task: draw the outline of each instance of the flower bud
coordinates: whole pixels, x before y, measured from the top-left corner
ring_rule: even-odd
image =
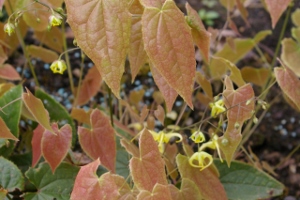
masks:
[[[54,73],[58,73],[63,74],[63,73],[67,68],[66,63],[62,60],[58,60],[54,62],[53,62],[50,67],[50,68],[53,72]]]
[[[4,30],[10,37],[12,33],[13,33],[15,29],[15,27],[12,23],[8,22],[6,25],[5,23]]]
[[[49,18],[49,24],[52,26],[57,26],[61,25],[62,21],[62,17],[60,15],[53,13],[55,14],[52,14]]]

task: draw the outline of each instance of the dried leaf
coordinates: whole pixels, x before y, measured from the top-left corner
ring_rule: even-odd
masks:
[[[78,94],[75,105],[83,105],[87,103],[90,99],[96,95],[100,88],[102,81],[102,79],[99,72],[96,67],[91,67],[93,68],[90,68],[82,83],[78,92]]]
[[[91,130],[84,127],[79,126],[78,128],[79,142],[82,148],[86,154],[90,157],[95,160],[100,158],[102,165],[111,171],[115,173],[116,151],[115,132],[113,128],[110,123],[110,121],[100,110],[96,109],[92,111],[90,116],[91,126]]]
[[[300,94],[300,82],[298,78],[293,71],[286,67],[284,68],[280,67],[282,68],[275,68],[275,71],[274,69],[276,79],[279,85],[282,90],[296,106],[300,109],[300,98],[299,100]]]
[[[211,33],[207,32],[198,13],[187,3],[186,2],[186,7],[187,13],[186,20],[189,25],[192,29],[192,33],[193,39],[200,50],[203,56],[207,62],[209,61],[209,57],[210,43]]]
[[[148,130],[144,129],[140,135],[139,144],[140,152],[140,156],[131,158],[129,167],[132,175],[132,178],[134,182],[136,187],[140,190],[146,190],[152,192],[156,183],[167,185],[167,181],[165,171],[165,167],[163,159],[161,157],[157,144],[154,140],[152,135]]]
[[[45,130],[41,125],[39,125],[34,129],[33,134],[33,136],[31,141],[32,149],[32,167],[34,168],[40,159],[42,155],[42,149],[41,144],[42,146],[42,140],[43,134]]]
[[[54,130],[55,134],[47,130],[44,131],[42,139],[42,152],[43,156],[45,159],[49,164],[53,173],[54,173],[56,169],[63,160],[67,154],[67,153],[71,146],[72,138],[72,130],[70,125],[68,124],[65,125],[59,129],[57,124],[55,123],[51,125],[53,130]]]
[[[26,88],[27,93],[24,93],[22,96],[23,101],[25,105],[37,122],[47,130],[51,132],[52,133],[54,133],[50,125],[50,122],[49,115],[43,104],[41,100],[37,98]]]
[[[128,1],[126,0],[117,1],[105,0],[83,0],[79,1],[67,0],[65,1],[68,12],[68,21],[76,37],[78,46],[90,57],[97,67],[103,79],[111,89],[114,94],[119,98],[120,83],[124,70],[125,61],[129,46],[131,21],[131,17],[128,8]],[[82,12],[78,12],[79,9]]]
[[[191,31],[186,23],[182,13],[172,0],[166,0],[161,9],[150,7],[146,7],[142,17],[142,24],[143,38],[145,49],[150,60],[161,75],[166,81],[187,103],[191,109],[193,108],[192,99],[192,95],[196,68],[195,65],[195,54]],[[162,44],[164,44],[164,48],[160,48]]]
[[[292,0],[265,0],[266,4],[271,16],[272,21],[272,25],[273,29],[274,29],[277,23],[277,22],[282,14],[284,12],[291,1]]]
[[[0,78],[2,78],[8,80],[16,81],[17,80],[21,80],[21,78],[19,74],[15,69],[14,67],[9,64],[5,64],[1,66],[0,67]]]

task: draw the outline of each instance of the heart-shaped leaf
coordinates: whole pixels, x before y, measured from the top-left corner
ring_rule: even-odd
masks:
[[[95,96],[100,88],[102,81],[102,79],[99,72],[96,67],[91,67],[93,68],[90,68],[81,85],[76,98],[76,102],[75,105],[82,105],[88,102],[91,98]]]
[[[26,47],[26,51],[27,51],[30,57],[39,58],[43,61],[47,63],[51,63],[58,59],[59,56],[58,55],[55,51],[44,48],[40,46],[32,45],[30,45]]]
[[[244,67],[241,69],[241,73],[243,78],[246,82],[250,82],[257,85],[262,87],[263,86],[267,83],[269,74],[270,74],[270,70],[266,68],[259,68],[259,69],[252,67]]]
[[[265,2],[270,13],[272,21],[272,25],[273,29],[274,29],[277,23],[277,22],[282,14],[284,12],[291,1],[292,0],[265,0]]]
[[[10,161],[2,157],[0,157],[0,172],[1,170],[0,177],[0,182],[1,188],[3,188],[10,192],[16,191],[14,190],[16,189],[23,190],[24,188],[24,178],[21,171],[19,170],[17,166]]]
[[[89,110],[87,113],[84,109],[75,108],[72,108],[71,115],[71,117],[78,121],[79,123],[83,123],[87,125],[90,125],[90,115],[92,111],[93,110]]]
[[[279,85],[282,90],[297,107],[299,110],[300,108],[300,98],[299,100],[300,92],[300,82],[298,78],[292,70],[291,70],[287,67],[283,68],[275,68],[275,71],[274,69],[276,79]]]
[[[18,141],[18,137],[17,139],[10,131],[1,117],[0,118],[0,128],[1,126],[0,134],[0,138],[3,139],[9,139]]]
[[[225,163],[221,163],[219,160],[215,160],[216,167],[217,167],[220,173],[220,179],[226,191],[227,197],[230,199],[241,199],[245,200],[262,199],[267,199],[276,196],[283,194],[284,187],[282,184],[264,172],[254,167],[242,162],[234,161],[231,164],[230,169]]]
[[[133,181],[134,181],[136,187],[140,190],[147,190],[151,193],[156,183],[161,183],[159,184],[167,185],[167,181],[165,171],[165,167],[163,159],[161,157],[157,144],[154,140],[152,135],[148,130],[144,129],[140,135],[139,144],[140,152],[140,156],[131,158],[129,167],[131,172]]]
[[[170,191],[168,187],[168,185],[163,185],[158,183],[154,185],[153,191],[150,192],[146,190],[142,190],[139,194],[138,193],[137,200],[172,200],[172,197]]]
[[[100,110],[96,109],[92,111],[90,116],[91,126],[91,130],[84,127],[78,127],[79,142],[82,148],[86,154],[90,157],[95,160],[100,158],[102,165],[111,171],[115,173],[116,151],[115,132],[113,128],[110,123],[110,121]]]
[[[67,153],[71,146],[72,136],[72,131],[71,126],[67,124],[62,127],[59,129],[57,124],[53,122],[52,126],[52,130],[53,128],[55,134],[47,130],[44,131],[42,139],[42,150],[43,156],[45,159],[49,164],[51,168],[53,173],[54,173],[56,168],[60,164],[67,154]]]
[[[96,160],[89,164],[85,166],[81,167],[81,168],[76,178],[75,184],[71,196],[71,200],[81,200],[83,199],[87,200],[102,199],[119,199],[121,195],[131,191],[126,181],[119,176],[109,173],[102,174],[100,178],[96,174],[97,169],[100,164],[100,160],[96,158]]]
[[[1,66],[0,67],[0,78],[4,78],[3,79],[15,81],[16,80],[21,80],[21,78],[19,74],[15,69],[14,67],[9,64],[5,64]]]
[[[45,130],[41,125],[38,125],[34,131],[33,130],[33,135],[31,143],[32,145],[32,167],[35,167],[38,162],[40,159],[42,155],[42,142],[43,134]]]
[[[171,194],[173,200],[182,200],[199,199],[203,199],[199,190],[196,184],[191,180],[186,178],[182,178],[180,190],[173,185],[168,184]]]
[[[227,199],[226,197],[226,193],[219,179],[215,174],[213,170],[209,167],[201,171],[197,168],[192,167],[189,163],[188,159],[189,158],[183,155],[179,154],[178,154],[176,158],[177,165],[182,178],[184,178],[188,179],[196,184],[204,200],[205,199],[210,199],[219,200],[217,199],[223,200]],[[196,191],[191,191],[193,195],[199,193]]]
[[[62,163],[56,170],[53,175],[50,167],[47,163],[42,163],[38,165],[38,168],[30,168],[25,174],[25,175],[33,185],[37,188],[37,192],[29,192],[25,193],[24,198],[25,200],[48,199],[52,199],[69,200],[73,185],[77,174],[80,168],[71,165],[67,163]]]
[[[142,28],[144,45],[148,56],[153,65],[165,79],[168,84],[186,101],[190,108],[193,108],[192,97],[195,73],[196,71],[194,46],[190,28],[186,23],[183,15],[176,5],[174,1],[170,0],[166,0],[161,9],[159,9],[152,7],[146,7],[142,16]],[[164,48],[160,48],[162,44],[164,44]]]
[[[299,77],[300,77],[299,62],[300,64],[300,43],[297,42],[291,38],[286,38],[282,40],[282,51],[281,58],[284,63]]]
[[[47,130],[53,133],[53,131],[50,124],[49,117],[47,110],[45,109],[43,104],[41,100],[37,98],[26,88],[27,93],[25,93],[22,95],[23,101],[25,105],[37,122]]]
[[[67,0],[65,1],[68,13],[68,21],[76,37],[78,46],[90,57],[97,67],[103,79],[111,89],[114,94],[119,98],[120,83],[124,70],[124,66],[129,46],[131,21],[131,17],[128,8],[128,0],[118,0],[120,1],[112,0],[85,0],[79,1]],[[78,12],[79,9],[82,12]]]

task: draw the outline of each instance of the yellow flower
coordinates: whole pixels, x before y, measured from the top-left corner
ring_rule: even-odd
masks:
[[[49,17],[49,24],[52,26],[57,26],[61,25],[62,21],[62,17],[58,14],[54,13]]]
[[[50,67],[50,68],[53,72],[54,73],[58,73],[63,74],[63,73],[67,68],[66,63],[62,60],[58,60],[54,62],[53,62]]]
[[[217,135],[213,135],[212,140],[201,145],[201,148],[200,146],[199,151],[201,151],[206,148],[217,149],[218,154],[220,158],[221,162],[223,162],[221,155],[220,148],[218,141],[218,137],[219,138]]]
[[[13,33],[15,29],[15,27],[12,23],[8,22],[6,25],[5,23],[4,30],[10,37],[12,33]]]
[[[224,106],[224,102],[223,99],[218,100],[217,102],[211,103],[209,104],[212,109],[211,114],[211,116],[215,118],[218,115],[223,112],[227,110],[226,109]]]
[[[212,156],[209,154],[203,151],[199,151],[201,152],[195,152],[189,159],[189,163],[192,167],[199,168],[200,168],[200,172],[201,171],[208,167],[212,164],[213,160]]]
[[[205,137],[203,133],[200,131],[196,131],[189,137],[196,143],[201,143],[205,141]]]
[[[166,133],[162,131],[161,131],[158,133],[154,132],[156,131],[148,131],[151,133],[155,141],[157,141],[159,143],[158,146],[160,153],[163,153],[164,151],[164,143],[168,143],[172,137],[177,137],[180,139],[175,142],[181,142],[183,138],[182,137],[179,133]]]

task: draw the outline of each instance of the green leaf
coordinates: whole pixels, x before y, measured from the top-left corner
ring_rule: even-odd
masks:
[[[24,178],[21,172],[16,165],[12,163],[12,162],[2,157],[0,157],[0,183],[1,187],[2,187],[10,192],[14,191],[16,188],[20,190],[23,190],[24,188]]]
[[[74,122],[70,116],[67,110],[63,106],[50,96],[46,93],[40,89],[37,89],[35,92],[36,97],[37,97],[42,100],[43,103],[46,109],[49,113],[49,114],[51,121],[57,122],[60,127],[66,124],[68,124],[71,126],[72,130],[72,146],[74,146],[77,138],[76,130]]]
[[[131,30],[131,16],[128,10],[128,0],[83,0],[79,1],[69,0],[65,1],[68,13],[68,22],[72,29],[77,40],[78,45],[96,65],[103,79],[111,89],[114,94],[119,98],[120,83],[124,70],[124,66],[129,47],[130,34]]]
[[[42,163],[36,168],[31,168],[24,174],[29,180],[32,183],[36,186],[37,190],[36,192],[31,192],[25,193],[24,199],[27,200],[50,199],[70,200],[70,194],[72,190],[75,178],[79,170],[79,168],[71,165],[67,163],[62,163],[56,170],[54,175],[52,172],[50,166],[46,163]]]
[[[18,126],[21,114],[21,107],[22,103],[21,100],[16,99],[21,98],[22,92],[22,87],[23,86],[19,85],[15,87],[14,87],[9,90],[3,95],[1,96],[0,101],[0,106],[1,108],[8,104],[9,105],[2,109],[3,112],[0,111],[0,117],[1,117],[12,134],[18,138],[19,134],[19,126]],[[0,155],[7,156],[11,153],[14,147],[15,142],[11,141],[9,142],[9,146],[5,146],[3,145],[7,143],[5,139],[0,139],[1,148],[0,149]],[[14,101],[15,99],[16,101],[10,104],[10,102]]]
[[[118,137],[116,137],[117,148],[116,161],[116,174],[117,174],[124,177],[126,179],[128,176],[130,172],[129,171],[129,164],[130,156],[124,147],[123,148],[120,142],[120,138]]]
[[[284,189],[284,185],[283,185],[265,172],[259,170],[254,167],[242,162],[234,161],[231,164],[230,169],[225,163],[221,163],[219,160],[215,160],[214,162],[219,171],[220,175],[220,179],[226,191],[228,199],[236,200],[237,199],[249,200],[258,199],[268,199],[272,197],[272,196],[276,196],[281,195]]]

